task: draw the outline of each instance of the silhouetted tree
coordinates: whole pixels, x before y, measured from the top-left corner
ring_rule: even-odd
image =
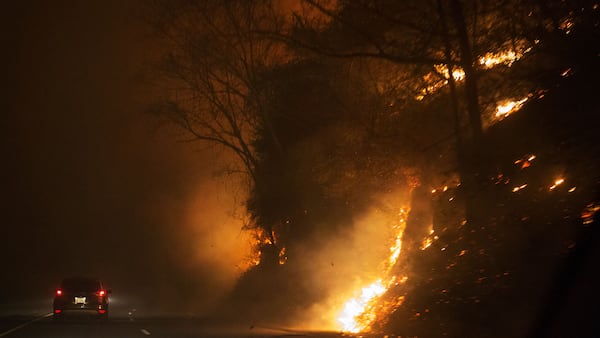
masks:
[[[260,161],[253,146],[258,133],[265,133],[260,137],[267,138],[280,153],[280,142],[271,125],[271,119],[263,108],[264,93],[256,88],[262,81],[261,76],[269,68],[286,61],[286,53],[281,44],[257,35],[256,31],[262,29],[278,29],[278,23],[265,2],[255,1],[179,1],[154,1],[152,8],[154,15],[150,20],[164,42],[164,56],[159,67],[159,80],[164,94],[153,107],[154,112],[174,123],[185,131],[187,140],[221,147],[234,153],[242,164],[241,172],[247,175],[251,189],[261,189],[256,170]],[[265,234],[275,243],[269,223],[248,225],[266,228]]]

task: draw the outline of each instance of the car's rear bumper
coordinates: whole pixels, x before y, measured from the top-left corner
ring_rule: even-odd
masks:
[[[62,319],[67,318],[74,319],[81,318],[79,319],[100,318],[108,318],[108,308],[97,309],[99,308],[73,308],[59,309],[55,308],[53,312],[53,319]]]
[[[103,303],[92,303],[84,304],[62,303],[56,303],[55,305],[54,303],[54,308],[62,309],[67,310],[87,310],[89,309],[94,310],[106,308],[108,307],[108,305]]]
[[[84,304],[62,303],[53,303],[53,312],[55,316],[67,316],[80,314],[85,315],[106,315],[108,312],[108,303],[99,303],[91,302],[93,303]]]

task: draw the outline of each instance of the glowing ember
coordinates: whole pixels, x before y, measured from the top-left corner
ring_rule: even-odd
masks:
[[[251,265],[259,265],[262,260],[262,251],[264,247],[275,244],[273,241],[276,240],[275,234],[276,233],[272,232],[270,237],[268,232],[261,228],[255,228],[252,232],[252,238],[253,236],[252,245],[252,251],[248,259]],[[286,261],[281,262],[283,256],[285,259],[285,248],[282,248],[279,254],[279,259],[281,265]]]
[[[536,159],[536,156],[532,154],[533,155],[528,155],[514,162],[515,165],[520,165],[521,169],[524,169],[531,166],[531,162]]]
[[[464,71],[460,68],[453,69],[452,76],[456,82],[464,79],[465,75]],[[448,77],[448,72],[449,74],[448,67],[445,65],[435,65],[434,67],[438,73],[443,74],[447,79]]]
[[[504,118],[515,112],[519,110],[522,106],[528,99],[528,97],[515,101],[507,101],[497,106],[495,116],[498,118]]]
[[[571,75],[572,73],[572,68],[568,68],[564,70],[561,74],[562,77],[567,77]]]
[[[487,53],[479,58],[479,63],[485,68],[489,69],[501,64],[504,64],[510,66],[521,58],[533,48],[527,47],[523,41],[520,47],[503,51],[496,53]],[[420,101],[424,99],[428,94],[433,93],[448,84],[448,80],[450,79],[450,72],[448,66],[443,64],[434,65],[434,71],[427,74],[423,78],[427,84],[415,98]],[[452,71],[451,77],[456,81],[462,81],[465,77],[465,73],[463,69],[459,67],[455,67]]]
[[[559,178],[555,180],[553,185],[551,186],[550,186],[549,190],[553,190],[560,185],[564,183],[564,179],[563,178]]]
[[[560,27],[558,27],[566,33],[566,34],[570,34],[572,27],[573,29],[574,24],[571,18],[566,18],[560,23]]]
[[[431,237],[427,237],[423,242],[420,248],[422,250],[424,250],[430,247],[433,242],[433,239]]]
[[[285,264],[287,260],[286,251],[285,247],[284,247],[280,250],[279,255],[279,263],[280,265],[284,265]]]
[[[449,75],[449,71],[446,65],[439,64],[434,66],[435,72],[432,72],[424,76],[424,81],[428,84],[425,88],[421,89],[420,94],[416,96],[416,99],[420,101],[424,99],[426,95],[433,93],[437,91],[441,88],[448,84]],[[464,79],[465,75],[464,70],[457,68],[452,71],[452,76],[455,81],[460,81]]]
[[[429,236],[426,237],[421,244],[420,248],[421,250],[425,250],[431,246],[434,240],[435,240],[439,237],[433,235],[435,231],[433,230],[432,226],[430,227]]]
[[[512,190],[513,194],[515,192],[517,192],[525,188],[526,186],[527,188],[527,184],[522,184],[524,185],[518,186],[513,188]]]
[[[522,50],[517,51],[513,50],[504,51],[499,53],[487,53],[483,56],[479,58],[480,64],[487,68],[491,68],[497,65],[501,64],[505,64],[510,67],[513,63],[521,58],[525,54],[531,50],[531,48],[527,48]]]
[[[581,215],[582,220],[583,224],[587,225],[593,223],[595,214],[599,211],[600,211],[600,204],[593,202],[594,203],[589,203],[583,211]]]

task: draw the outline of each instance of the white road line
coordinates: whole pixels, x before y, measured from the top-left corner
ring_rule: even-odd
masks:
[[[144,335],[148,336],[152,334],[147,330],[145,329],[141,329],[141,331]]]
[[[0,333],[0,337],[3,337],[26,326],[32,323],[43,319],[49,317],[53,315],[52,313],[49,313],[25,323],[11,329],[7,331]]]

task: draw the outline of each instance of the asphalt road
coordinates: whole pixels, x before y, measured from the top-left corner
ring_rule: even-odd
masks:
[[[6,316],[0,317],[0,338],[30,338],[43,337],[47,338],[58,337],[65,338],[100,337],[105,338],[116,337],[120,338],[139,337],[164,337],[175,338],[184,337],[188,338],[195,337],[336,337],[349,336],[334,332],[308,332],[263,326],[231,326],[225,323],[216,323],[206,319],[177,317],[171,318],[149,318],[137,319],[124,317],[120,318],[111,318],[107,321],[84,317],[78,318],[72,318],[62,321],[56,322],[51,318],[51,314],[36,316]]]

